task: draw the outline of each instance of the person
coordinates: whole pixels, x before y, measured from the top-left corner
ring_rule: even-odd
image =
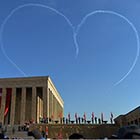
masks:
[[[98,118],[98,123],[101,124],[101,120],[102,119]]]
[[[130,125],[128,126],[124,126],[119,129],[116,134],[114,134],[108,139],[140,139],[140,127],[136,125]]]
[[[0,122],[0,130],[2,127],[2,122]]]
[[[78,124],[78,118],[76,118],[76,124]]]
[[[0,133],[0,139],[4,139],[4,134],[2,133]]]
[[[68,119],[66,117],[66,124],[68,124]]]
[[[130,126],[126,126],[122,127],[118,130],[117,137],[119,139],[140,139],[140,127],[136,125],[128,125]]]
[[[111,124],[113,124],[113,120],[111,116],[110,120]]]
[[[83,116],[82,118],[82,124],[84,121]]]
[[[48,123],[48,117],[46,117],[45,123],[49,124]]]
[[[39,117],[39,122],[42,123],[42,119],[43,118]]]
[[[49,118],[49,122],[52,122],[52,120],[53,119]]]
[[[65,124],[65,117],[63,117],[63,124]]]
[[[94,123],[94,118],[92,116],[91,121],[93,125]]]
[[[43,138],[45,138],[45,134],[44,130],[42,130],[42,134]]]
[[[29,129],[29,123],[27,123],[26,127],[26,131],[30,130]]]
[[[48,127],[46,125],[46,140],[48,137]]]
[[[76,133],[72,134],[69,138],[70,139],[84,139],[84,138],[81,134]]]
[[[60,122],[62,125],[63,121],[63,118],[60,118]]]
[[[95,124],[97,124],[97,117],[95,117]]]
[[[44,140],[44,139],[42,135],[38,129],[34,129],[33,131],[32,129],[32,135],[35,139]]]
[[[78,123],[81,124],[81,119],[82,118],[78,117]]]

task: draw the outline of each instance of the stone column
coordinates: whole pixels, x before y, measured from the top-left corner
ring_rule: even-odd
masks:
[[[47,91],[46,93],[47,89],[46,87],[43,87],[43,117],[47,117]]]
[[[55,111],[56,119],[58,119],[58,115],[57,108],[57,101],[55,97]]]
[[[3,125],[4,123],[4,113],[5,109],[6,97],[6,88],[2,88],[2,99],[1,103],[0,116],[0,121]]]
[[[55,114],[55,99],[53,93],[52,95],[52,108],[54,117],[54,121],[56,119]]]
[[[12,88],[12,93],[11,102],[11,106],[10,119],[10,125],[14,125],[15,115],[15,110],[16,96],[16,88]]]
[[[39,116],[40,118],[39,114],[40,116],[39,109],[39,97],[37,95],[37,123],[39,123]]]
[[[21,99],[21,109],[20,120],[20,124],[24,124],[25,122],[26,106],[26,87],[24,87],[22,88]]]
[[[32,109],[31,116],[32,118],[36,123],[37,119],[37,91],[36,87],[33,87],[32,90]]]
[[[50,113],[49,110],[49,88],[47,88],[47,116],[48,118]]]
[[[56,120],[58,116],[58,115],[56,111],[56,99],[54,95],[54,112],[55,116],[54,114],[55,118]]]
[[[51,90],[49,90],[49,114],[50,112],[49,116],[51,119],[52,113],[52,97]]]
[[[53,93],[51,91],[51,95],[52,99],[51,97],[52,103],[51,107],[52,109],[52,113],[54,117],[54,102],[53,97]]]

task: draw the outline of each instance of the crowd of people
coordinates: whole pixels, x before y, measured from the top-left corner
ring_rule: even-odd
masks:
[[[18,140],[16,139],[21,140],[23,140],[23,138],[16,137],[14,136],[15,132],[15,127],[13,125],[12,129],[12,133],[13,137],[8,137],[6,134],[7,130],[7,126],[3,127],[1,127],[0,130],[0,139],[9,139]]]
[[[30,121],[26,121],[23,125],[19,125],[18,128],[15,126],[11,126],[11,136],[13,136],[9,138],[6,134],[7,130],[7,126],[2,126],[2,123],[0,126],[0,139],[11,139],[18,140],[16,139],[21,140],[23,140],[23,138],[17,137],[15,137],[15,132],[18,131],[27,131],[28,132],[30,124],[33,122]]]
[[[46,124],[50,123],[54,123],[69,124],[75,124],[73,123],[78,124],[105,124],[109,121],[104,120],[100,118],[94,117],[95,118],[91,118],[91,120],[86,120],[86,119],[82,117],[78,117],[73,120],[72,120],[69,118],[61,117],[63,118],[55,119],[49,118],[45,117],[47,118],[43,117],[40,117],[40,123],[48,123]],[[113,124],[113,119],[110,119],[110,123]]]

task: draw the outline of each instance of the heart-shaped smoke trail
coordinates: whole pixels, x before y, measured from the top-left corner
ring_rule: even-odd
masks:
[[[137,62],[139,56],[140,46],[140,42],[137,29],[136,28],[133,23],[129,21],[126,17],[116,12],[112,11],[98,10],[91,12],[85,16],[77,27],[74,27],[70,20],[63,14],[57,10],[51,7],[41,4],[30,3],[28,4],[27,4],[19,6],[11,11],[11,13],[6,17],[1,26],[0,31],[0,41],[1,49],[4,55],[9,61],[12,64],[25,76],[27,76],[23,70],[14,62],[12,60],[7,54],[4,48],[3,42],[2,40],[2,36],[4,28],[7,22],[13,14],[22,8],[32,6],[36,7],[40,7],[48,9],[52,11],[53,12],[54,12],[60,16],[62,16],[66,21],[72,29],[73,33],[73,37],[75,45],[76,51],[76,57],[78,56],[79,52],[79,46],[77,40],[77,36],[82,26],[90,16],[100,13],[105,14],[111,14],[119,17],[127,22],[131,27],[135,34],[137,42],[137,50],[136,55],[132,64],[130,68],[127,73],[123,76],[122,77],[119,81],[114,84],[114,86],[118,85],[119,84],[131,73],[135,66]]]
[[[131,73],[135,66],[137,62],[139,56],[140,50],[140,42],[138,32],[136,28],[132,22],[131,23],[129,19],[124,16],[118,13],[113,11],[97,10],[95,11],[94,11],[86,15],[82,20],[78,26],[75,32],[74,33],[73,38],[74,36],[74,41],[77,49],[78,48],[79,48],[77,40],[77,36],[79,32],[79,31],[84,23],[85,23],[87,19],[93,15],[100,13],[105,14],[111,14],[119,17],[128,23],[131,27],[135,34],[137,43],[137,49],[135,57],[133,62],[127,73],[121,77],[121,79],[114,84],[112,85],[117,86],[119,84]]]
[[[30,6],[35,7],[39,7],[48,9],[52,11],[53,12],[54,12],[60,16],[62,16],[66,21],[72,29],[74,32],[74,28],[72,24],[68,18],[60,12],[57,10],[51,7],[41,4],[29,3],[30,4],[26,4],[19,6],[11,11],[9,15],[6,17],[1,26],[0,31],[0,41],[1,49],[4,55],[8,60],[10,63],[16,67],[18,71],[26,77],[27,77],[27,74],[13,61],[7,54],[4,48],[3,40],[2,37],[4,29],[5,26],[7,22],[13,14],[14,14],[19,10],[26,7],[32,7]],[[76,55],[77,57],[78,52],[78,48],[76,48],[76,53],[77,51]]]

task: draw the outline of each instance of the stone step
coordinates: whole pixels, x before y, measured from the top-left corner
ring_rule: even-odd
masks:
[[[17,138],[30,139],[34,139],[34,137],[30,136],[28,136],[28,132],[26,131],[18,131],[18,129],[19,125],[15,125],[13,126],[7,125],[9,126],[3,126],[3,130],[6,130],[5,135],[6,136],[8,136],[10,138],[15,138],[13,137]],[[15,131],[13,135],[13,127]]]
[[[22,131],[17,131],[13,134],[12,132],[7,132],[4,134],[10,138],[14,138],[14,137],[18,138],[29,139],[34,139],[34,137],[30,136],[28,136],[28,132]]]
[[[19,131],[18,130],[19,125],[15,125],[13,126],[7,125],[9,126],[3,126],[4,131],[6,129],[8,131],[12,131],[14,127],[15,131]]]

